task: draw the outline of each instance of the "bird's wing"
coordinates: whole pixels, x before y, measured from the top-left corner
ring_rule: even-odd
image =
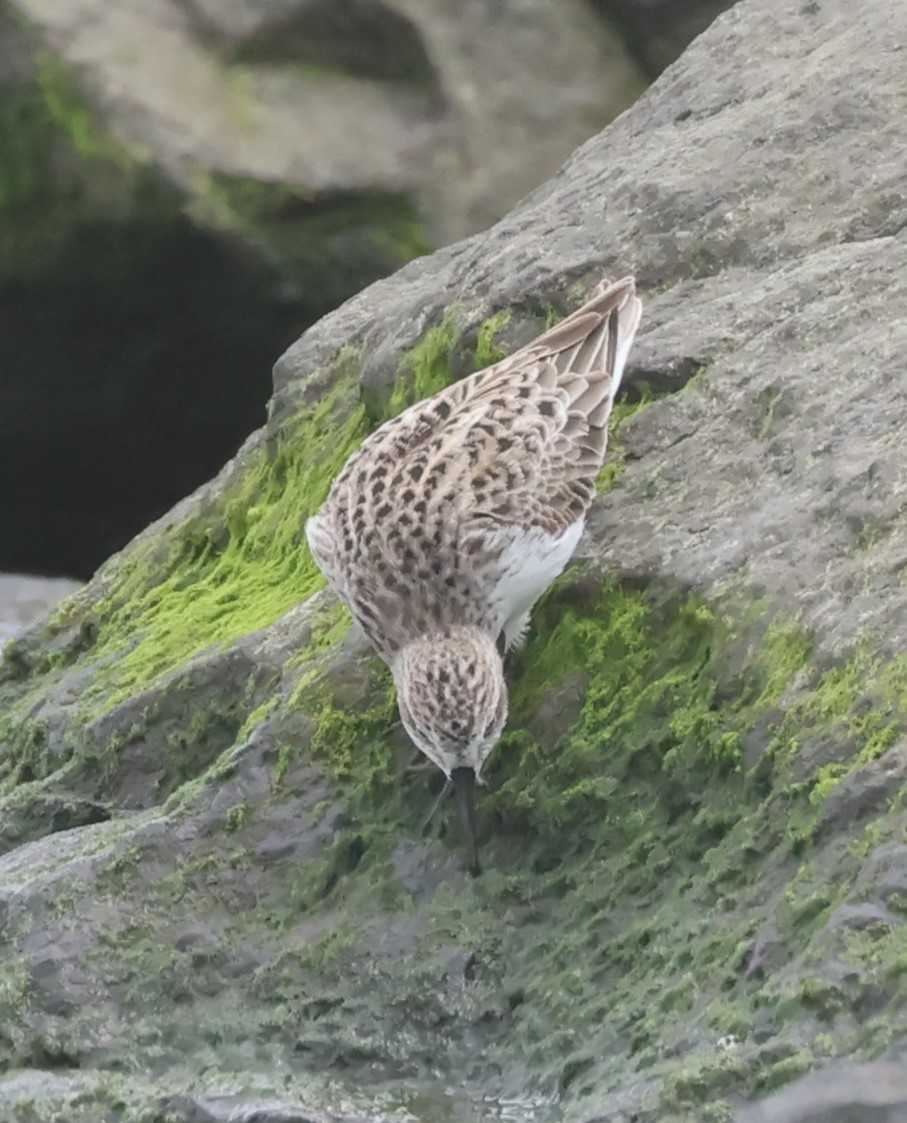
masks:
[[[351,585],[361,583],[362,563],[379,564],[384,574],[425,585],[454,577],[439,570],[445,556],[467,566],[470,553],[480,567],[481,553],[491,539],[501,544],[528,528],[559,538],[583,516],[595,493],[594,483],[604,456],[609,415],[642,310],[631,277],[614,283],[603,282],[585,305],[521,350],[400,413],[368,438],[340,473],[322,510],[305,527],[313,555],[336,591],[347,600],[362,601]]]
[[[470,527],[489,523],[541,528],[557,536],[583,516],[595,493],[595,478],[602,465],[606,446],[608,420],[642,310],[631,277],[612,284],[601,283],[589,302],[532,343],[497,364],[454,385],[422,405],[429,414],[449,410],[449,415],[418,448],[405,455],[392,485],[406,490],[409,481],[421,484],[442,472],[451,503],[467,539]]]
[[[312,555],[334,592],[342,598],[346,598],[345,568],[335,532],[334,520],[329,509],[323,509],[306,520],[305,532],[308,545]]]

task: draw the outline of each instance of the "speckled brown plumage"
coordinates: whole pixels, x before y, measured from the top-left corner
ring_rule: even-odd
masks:
[[[479,769],[503,728],[507,700],[497,639],[510,646],[521,640],[532,604],[565,566],[579,538],[605,452],[608,418],[641,313],[632,278],[599,285],[589,302],[522,350],[418,403],[378,428],[346,463],[321,510],[306,525],[307,538],[316,561],[395,675],[404,723],[416,743],[449,776],[455,768]],[[465,659],[474,670],[460,674],[455,665]]]

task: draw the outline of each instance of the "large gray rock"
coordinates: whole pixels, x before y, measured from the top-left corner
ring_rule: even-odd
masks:
[[[839,1065],[807,1076],[740,1115],[740,1123],[907,1123],[907,1072],[902,1061],[858,1065]]]
[[[577,144],[614,117],[641,91],[647,80],[630,57],[620,37],[581,0],[507,0],[494,4],[415,0],[261,0],[221,3],[206,0],[95,4],[86,0],[11,0],[80,77],[82,87],[117,140],[163,169],[189,195],[199,219],[238,230],[256,218],[255,206],[273,208],[270,221],[292,227],[293,211],[304,212],[307,200],[319,200],[322,213],[341,201],[332,196],[383,193],[416,196],[433,245],[473,232],[492,221],[555,169]],[[252,187],[271,184],[284,191],[283,207]],[[333,233],[343,241],[342,218]]]
[[[831,1059],[885,1056],[903,1042],[907,861],[905,857],[907,537],[902,446],[907,346],[907,88],[902,77],[907,11],[897,2],[751,3],[723,15],[644,98],[494,229],[409,266],[321,321],[278,362],[271,418],[218,476],[137,539],[49,621],[7,648],[0,685],[0,909],[0,1057],[19,1072],[0,1094],[48,1119],[93,1118],[120,1103],[137,1116],[203,1118],[222,1108],[395,1119],[717,1120]],[[480,812],[484,876],[467,879],[455,838],[419,835],[437,786],[404,771],[412,750],[395,724],[387,674],[325,593],[302,545],[301,526],[350,450],[383,415],[533,332],[553,311],[574,305],[602,274],[637,273],[647,310],[602,489],[578,563],[540,607],[532,637],[513,672],[511,732],[493,757]]]

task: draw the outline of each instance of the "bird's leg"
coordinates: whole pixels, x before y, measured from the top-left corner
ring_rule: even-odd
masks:
[[[422,825],[422,834],[426,832],[435,816],[441,808],[446,802],[454,787],[453,779],[445,778],[445,783],[443,788]]]
[[[420,751],[416,750],[409,763],[404,770],[405,774],[410,775],[436,771],[437,767],[433,762],[426,760]]]

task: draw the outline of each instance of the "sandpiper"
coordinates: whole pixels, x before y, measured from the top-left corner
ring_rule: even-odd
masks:
[[[522,643],[534,603],[566,566],[580,538],[606,448],[608,420],[642,311],[632,278],[600,283],[586,304],[521,350],[413,405],[371,434],[345,464],[320,511],[306,522],[306,534],[313,557],[393,674],[402,722],[417,748],[446,775],[445,793],[455,789],[468,842],[470,870],[478,872],[475,820],[475,787],[485,761],[502,734],[508,707],[502,653]]]

